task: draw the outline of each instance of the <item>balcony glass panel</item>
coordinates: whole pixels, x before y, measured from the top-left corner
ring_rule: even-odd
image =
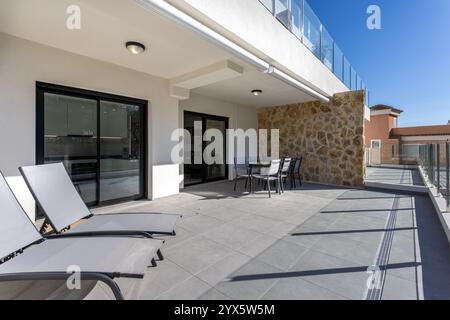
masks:
[[[357,76],[356,72],[352,67],[351,69],[351,90],[357,90]]]
[[[303,13],[303,9],[302,0],[292,0],[291,3],[292,23],[292,32],[300,39],[302,39],[302,29],[303,23],[302,25]]]
[[[358,73],[357,76],[357,82],[356,84],[357,88],[355,89],[360,90],[361,90],[362,86],[361,88],[361,83],[362,81]]]
[[[346,58],[344,58],[344,83],[350,90],[351,86],[351,68],[350,64]]]
[[[344,72],[343,65],[344,57],[342,52],[336,44],[334,44],[334,73],[343,83],[344,81],[344,77],[343,70]]]
[[[321,52],[321,59],[324,64],[332,71],[333,71],[333,46],[334,42],[332,38],[325,28],[322,28]]]
[[[321,55],[321,34],[320,30],[321,26],[321,22],[310,7],[307,2],[305,2],[304,23],[304,33],[303,42],[310,50],[312,52],[320,59]]]
[[[289,4],[290,0],[275,0],[275,15],[278,20],[286,27],[291,30],[291,22],[292,20],[291,15],[290,8]]]
[[[274,4],[274,0],[260,0],[260,1],[273,15]]]

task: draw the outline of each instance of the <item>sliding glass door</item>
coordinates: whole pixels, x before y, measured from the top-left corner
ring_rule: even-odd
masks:
[[[227,126],[227,120],[223,119],[213,118],[206,118],[205,123],[206,123],[205,128],[206,130],[213,129],[217,130],[221,132],[224,138],[224,142],[222,150],[216,150],[211,156],[218,159],[222,159],[221,163],[214,163],[206,166],[206,181],[212,181],[221,179],[225,179],[227,174],[227,166],[225,163],[226,157],[225,159],[226,144],[225,142]],[[206,146],[213,142],[206,142]]]
[[[104,202],[117,199],[139,196],[141,192],[140,174],[141,160],[143,157],[141,145],[142,145],[142,130],[141,107],[136,105],[107,101],[100,101],[100,129],[101,133],[100,140],[100,202]]]
[[[207,164],[203,158],[203,151],[211,142],[204,142],[203,139],[204,133],[209,129],[215,129],[220,131],[223,135],[224,139],[226,139],[226,131],[228,128],[228,120],[227,118],[203,114],[185,111],[184,116],[184,127],[190,134],[192,138],[191,141],[186,141],[186,143],[190,143],[190,155],[187,155],[185,159],[184,172],[184,185],[186,186],[204,183],[213,181],[226,179],[228,175],[228,167],[225,163],[226,157],[226,140],[223,141],[223,150],[215,150],[216,153],[211,155],[215,158],[222,159],[219,163],[215,162],[211,164]],[[195,139],[200,139],[202,147],[201,149],[197,150],[194,146]]]
[[[143,198],[145,194],[145,125],[144,121],[146,105],[144,101],[81,90],[45,84],[38,84],[37,129],[37,164],[63,162],[77,190],[87,205],[95,206],[128,200]]]

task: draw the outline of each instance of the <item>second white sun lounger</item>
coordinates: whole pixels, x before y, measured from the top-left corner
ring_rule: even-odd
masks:
[[[46,216],[48,222],[57,233],[70,229],[63,234],[69,236],[90,235],[88,236],[109,235],[119,235],[150,236],[155,234],[168,235],[175,235],[175,226],[180,216],[178,215],[151,213],[125,213],[101,215],[93,215],[89,210],[77,192],[65,168],[62,163],[23,167],[20,170],[29,188],[40,208]],[[73,228],[69,227],[78,222],[82,222]]]

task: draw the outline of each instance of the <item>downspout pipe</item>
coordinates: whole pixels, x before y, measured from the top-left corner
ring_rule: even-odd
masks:
[[[324,102],[329,102],[329,98],[325,96],[283,72],[275,68],[265,61],[216,32],[163,0],[133,0],[139,5],[146,9],[162,15],[180,25],[200,35],[209,41],[217,45],[238,58],[255,67],[259,70],[280,80],[291,86],[304,92]]]

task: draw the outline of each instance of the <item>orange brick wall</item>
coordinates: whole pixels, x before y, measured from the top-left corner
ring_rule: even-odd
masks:
[[[387,114],[385,115],[381,115],[371,116],[371,121],[365,121],[365,142],[367,147],[370,147],[371,140],[375,140],[379,139],[383,141],[382,142],[389,139],[391,130],[396,127],[396,117]]]

